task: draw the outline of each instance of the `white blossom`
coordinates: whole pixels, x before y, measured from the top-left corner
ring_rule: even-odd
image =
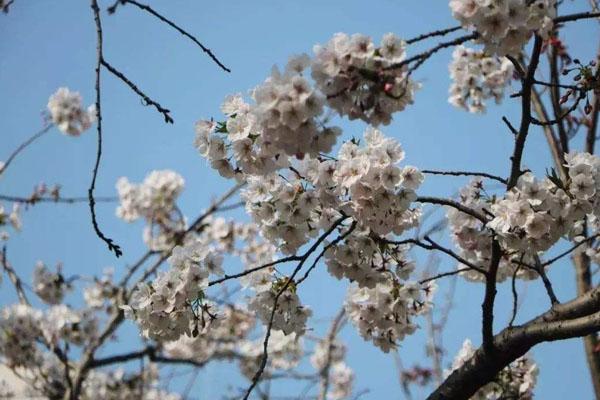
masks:
[[[95,106],[90,106],[87,110],[83,109],[81,95],[77,92],[73,92],[65,87],[60,87],[49,99],[47,107],[51,117],[52,121],[57,127],[61,131],[65,134],[71,136],[78,136],[85,131],[90,128],[96,119],[96,113]]]
[[[510,55],[517,56],[533,34],[537,34],[546,39],[553,27],[553,19],[556,15],[556,8],[553,0],[536,0],[532,1],[518,0],[450,0],[449,4],[454,17],[458,20],[464,28],[476,31],[479,35],[479,39],[485,46],[486,52],[501,55]]]

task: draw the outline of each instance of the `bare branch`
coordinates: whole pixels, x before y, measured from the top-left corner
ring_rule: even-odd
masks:
[[[584,19],[591,19],[600,17],[600,12],[581,12],[583,13],[579,13],[562,16],[555,18],[554,21],[556,23],[561,23],[574,21]]]
[[[96,99],[95,104],[97,116],[97,151],[95,164],[93,169],[92,180],[88,192],[88,197],[93,227],[97,236],[107,244],[109,251],[113,251],[117,258],[121,256],[122,252],[119,246],[111,239],[105,236],[99,227],[96,216],[95,207],[96,202],[94,197],[94,193],[98,171],[102,153],[102,125],[101,102],[101,87],[100,83],[101,77],[101,68],[103,57],[103,49],[102,51],[103,41],[102,28],[100,16],[100,11],[96,0],[91,0],[91,7],[93,11],[96,28],[97,40],[97,57],[95,70],[96,76],[95,88],[96,94]]]
[[[56,197],[52,196],[40,197],[30,196],[32,197],[26,197],[6,195],[0,195],[0,200],[8,201],[30,205],[34,205],[37,203],[59,203],[70,204],[87,202],[90,200],[86,197]],[[95,202],[114,202],[118,200],[118,198],[109,196],[103,196],[101,197],[95,197]]]
[[[130,4],[134,5],[142,10],[147,12],[173,28],[179,32],[179,33],[193,41],[197,45],[222,69],[227,72],[231,72],[231,70],[224,65],[213,53],[210,49],[206,47],[197,39],[192,35],[175,24],[175,23],[163,16],[147,5],[139,3],[133,0],[120,0],[109,8],[109,12],[114,12],[116,6],[119,1],[121,5]]]
[[[539,63],[541,49],[543,42],[542,38],[536,35],[535,37],[531,59],[526,75],[523,80],[521,116],[521,121],[518,133],[516,136],[514,152],[511,158],[511,172],[506,189],[510,189],[516,185],[518,179],[521,174],[521,160],[530,125],[532,120],[531,111],[531,95],[535,72]]]
[[[47,124],[43,129],[36,133],[32,136],[19,145],[9,156],[5,162],[3,166],[0,167],[0,175],[6,172],[7,169],[11,163],[19,153],[26,149],[30,145],[35,141],[41,137],[51,129],[55,125],[51,124]]]
[[[465,206],[458,202],[449,199],[439,198],[427,196],[420,196],[414,201],[421,203],[426,203],[440,205],[448,206],[456,209],[477,219],[484,224],[488,222],[485,216],[481,214],[476,211]]]
[[[433,37],[440,36],[444,36],[448,34],[456,31],[462,29],[462,26],[459,25],[454,27],[443,29],[438,30],[424,34],[422,34],[413,38],[405,40],[406,44],[411,44]]]
[[[422,173],[436,175],[460,176],[471,176],[482,177],[498,181],[499,182],[505,184],[507,183],[506,179],[488,173],[482,172],[457,171],[448,171],[426,170],[421,170]]]
[[[585,244],[595,240],[596,238],[600,237],[600,233],[591,236],[579,242],[570,248],[556,256],[546,261],[541,264],[542,267],[548,266],[568,255],[581,246]]]
[[[494,238],[492,238],[492,251],[489,268],[486,274],[485,291],[484,299],[482,305],[482,329],[483,347],[486,352],[490,353],[494,351],[493,338],[494,307],[494,303],[497,292],[496,285],[497,272],[502,255],[502,251],[498,241]]]
[[[104,67],[114,75],[120,79],[127,85],[137,94],[143,99],[144,105],[148,106],[152,106],[156,108],[158,112],[162,114],[164,118],[166,123],[173,123],[174,121],[170,114],[170,110],[164,108],[157,102],[153,100],[149,97],[143,92],[121,72],[114,67],[112,65],[102,58],[101,63]]]

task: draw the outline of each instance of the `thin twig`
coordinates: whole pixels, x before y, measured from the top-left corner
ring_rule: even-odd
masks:
[[[434,175],[462,176],[473,176],[484,177],[490,179],[495,180],[504,184],[507,183],[506,179],[488,173],[482,172],[458,171],[449,171],[427,170],[421,170],[422,173]]]
[[[5,173],[8,167],[18,154],[39,138],[43,136],[47,132],[55,125],[52,124],[47,124],[43,129],[36,133],[18,146],[9,156],[5,162],[3,166],[0,167],[0,174]]]
[[[405,40],[406,44],[411,44],[433,37],[440,36],[444,36],[448,34],[456,31],[462,29],[462,26],[459,25],[454,27],[443,29],[438,30],[424,34],[422,34],[413,38]]]
[[[51,196],[39,197],[32,196],[30,197],[26,197],[7,195],[0,195],[0,200],[8,201],[30,205],[33,205],[40,202],[45,203],[62,203],[69,204],[80,203],[89,201],[89,197],[55,197]],[[95,197],[95,202],[114,202],[119,199],[115,197],[106,196],[101,197]]]
[[[158,112],[162,114],[164,118],[166,123],[173,123],[174,121],[170,114],[170,110],[163,107],[157,102],[153,100],[143,92],[121,72],[114,67],[112,65],[102,58],[101,63],[104,67],[114,75],[120,79],[126,84],[137,94],[143,99],[144,105],[148,106],[152,106],[156,108]]]
[[[96,0],[91,0],[91,7],[93,11],[96,28],[97,38],[97,57],[95,70],[96,76],[95,88],[96,94],[96,100],[95,104],[97,116],[97,151],[95,164],[93,169],[92,180],[88,192],[88,196],[93,228],[98,237],[106,243],[109,250],[114,252],[117,258],[121,256],[122,252],[119,246],[111,239],[105,236],[100,229],[96,218],[94,193],[98,171],[102,153],[102,125],[101,102],[101,88],[100,84],[101,76],[101,69],[103,57],[103,41],[102,28],[100,16],[100,10]]]
[[[420,196],[414,201],[421,203],[426,203],[440,205],[448,206],[456,209],[477,219],[484,224],[488,222],[485,216],[474,210],[458,202],[449,199],[439,198],[428,196]]]
[[[319,237],[307,251],[303,254],[302,258],[291,275],[275,296],[273,302],[273,306],[267,327],[267,330],[263,344],[263,352],[259,368],[254,375],[252,379],[251,384],[243,397],[243,400],[247,400],[254,389],[257,385],[266,367],[268,356],[268,346],[278,301],[281,296],[289,286],[308,258],[320,245],[347,217],[348,216],[342,216],[332,224],[332,226]]]
[[[139,3],[133,0],[120,0],[120,4],[131,4],[149,13],[176,30],[181,34],[193,41],[196,44],[222,69],[227,72],[231,72],[231,70],[224,65],[213,53],[210,49],[206,47],[197,39],[192,35],[175,24],[175,23],[163,16],[147,5]]]
[[[459,268],[455,270],[447,272],[437,274],[437,275],[426,278],[419,281],[420,284],[422,284],[439,279],[444,277],[453,276],[454,276],[463,272],[467,272],[473,269],[470,267],[462,267],[464,268]],[[484,272],[482,269],[482,273]]]
[[[596,238],[600,237],[600,233],[591,236],[579,242],[570,248],[556,256],[540,264],[543,268],[544,267],[552,264],[562,258],[568,255],[581,246],[596,239]]]

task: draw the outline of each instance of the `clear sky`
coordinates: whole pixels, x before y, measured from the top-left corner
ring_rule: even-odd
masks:
[[[223,72],[190,41],[133,6],[121,7],[113,17],[103,12],[105,58],[173,113],[175,123],[168,126],[154,109],[142,106],[139,98],[113,76],[103,72],[104,156],[97,184],[97,195],[115,195],[114,183],[122,175],[139,182],[150,170],[171,168],[184,176],[187,184],[179,205],[190,219],[231,185],[210,169],[193,147],[193,123],[200,118],[220,117],[219,106],[226,94],[246,91],[264,80],[273,64],[284,64],[289,55],[312,51],[313,44],[326,42],[336,32],[369,34],[378,42],[384,33],[393,32],[404,37],[456,25],[444,0],[380,0],[230,1],[157,0],[150,3],[158,10],[194,34],[232,69],[231,75]],[[94,98],[95,29],[88,0],[16,0],[8,15],[0,15],[0,144],[0,160],[40,127],[47,99],[60,85],[79,91],[88,105]],[[504,115],[518,122],[518,100],[507,100],[499,107],[491,105],[487,115],[476,116],[454,109],[447,103],[449,51],[441,52],[414,75],[423,85],[413,106],[394,116],[394,122],[382,130],[400,141],[406,152],[406,162],[424,169],[482,170],[507,176],[513,139],[499,118]],[[117,261],[93,234],[86,203],[78,205],[38,205],[23,213],[24,229],[8,241],[9,261],[28,279],[37,259],[51,265],[63,261],[66,274],[100,274],[105,266],[114,266],[118,274],[144,251],[140,223],[132,226],[116,218],[114,204],[98,204],[98,217],[103,230],[124,248],[124,257]],[[93,130],[78,138],[65,137],[55,130],[17,159],[0,181],[0,194],[27,195],[37,182],[61,183],[64,196],[82,196],[86,193],[95,156],[96,136]],[[541,370],[536,392],[538,399],[592,399],[592,392],[580,340],[537,346],[533,352]],[[351,325],[347,325],[342,335],[349,347],[348,364],[356,371],[356,390],[370,389],[361,399],[403,398],[392,357],[363,342]],[[480,344],[480,319],[481,285],[458,282],[455,303],[444,337],[450,362],[466,336]],[[320,270],[299,291],[304,303],[320,310],[310,325],[320,334],[328,327],[324,317],[333,317],[341,304],[346,286]],[[215,366],[203,372],[193,392],[194,399],[217,399],[228,383],[244,384],[231,367]],[[586,61],[595,55],[599,33],[597,21],[586,21],[564,31],[572,55]],[[540,175],[551,164],[542,131],[534,128],[526,147],[525,164]],[[548,307],[548,300],[539,282],[518,286],[525,299],[518,321],[523,321]],[[558,263],[549,274],[562,301],[574,296],[574,275],[569,262]],[[424,195],[451,196],[466,180],[455,178],[429,178],[419,192]],[[401,345],[399,353],[405,367],[424,360],[423,332],[419,332]],[[510,287],[501,284],[496,312],[499,325],[509,320]],[[137,342],[137,332],[129,326],[111,353]],[[345,137],[362,135],[365,124],[344,122]],[[587,0],[570,1],[560,13],[587,9]],[[0,295],[1,305],[15,301],[15,295],[4,282]],[[454,262],[441,257],[440,270],[454,269]],[[282,387],[288,396],[296,393],[297,386]],[[113,1],[99,1],[103,10]],[[75,306],[81,299],[71,299]]]

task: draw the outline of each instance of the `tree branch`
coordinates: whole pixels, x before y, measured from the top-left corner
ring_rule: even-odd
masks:
[[[170,114],[170,110],[164,108],[157,102],[153,100],[149,97],[143,92],[121,72],[114,67],[109,63],[102,58],[101,63],[104,67],[114,75],[120,79],[127,85],[137,94],[143,99],[144,105],[148,106],[152,106],[156,108],[158,112],[162,114],[164,118],[166,123],[173,123],[174,121]]]
[[[482,177],[490,179],[495,180],[506,185],[507,182],[506,179],[488,173],[482,172],[457,171],[448,171],[426,170],[421,170],[422,173],[434,175],[462,176],[469,176]]]
[[[95,103],[97,116],[97,151],[95,164],[93,169],[92,180],[88,192],[88,198],[93,228],[97,236],[107,244],[109,251],[113,251],[117,258],[121,256],[122,252],[119,246],[111,239],[105,236],[101,230],[96,219],[94,191],[102,153],[102,125],[101,102],[101,87],[100,83],[101,77],[101,68],[103,57],[103,41],[102,28],[100,16],[100,11],[96,0],[91,0],[91,7],[93,11],[96,28],[97,38],[97,45],[96,43],[97,52],[96,57],[97,57],[95,70],[96,76],[95,88],[96,94],[96,99]]]
[[[0,168],[0,175],[6,172],[7,169],[16,156],[30,145],[39,138],[49,131],[54,125],[52,124],[47,124],[43,129],[36,133],[32,136],[19,145],[9,156],[5,162]]]
[[[214,54],[210,49],[206,47],[197,39],[192,35],[175,24],[175,23],[163,16],[147,5],[139,3],[133,0],[119,0],[121,5],[130,4],[134,5],[142,10],[147,12],[173,28],[179,32],[179,33],[193,41],[197,45],[222,69],[227,72],[231,72],[231,70],[224,65]],[[109,7],[109,12],[114,12],[117,2],[110,9]]]

